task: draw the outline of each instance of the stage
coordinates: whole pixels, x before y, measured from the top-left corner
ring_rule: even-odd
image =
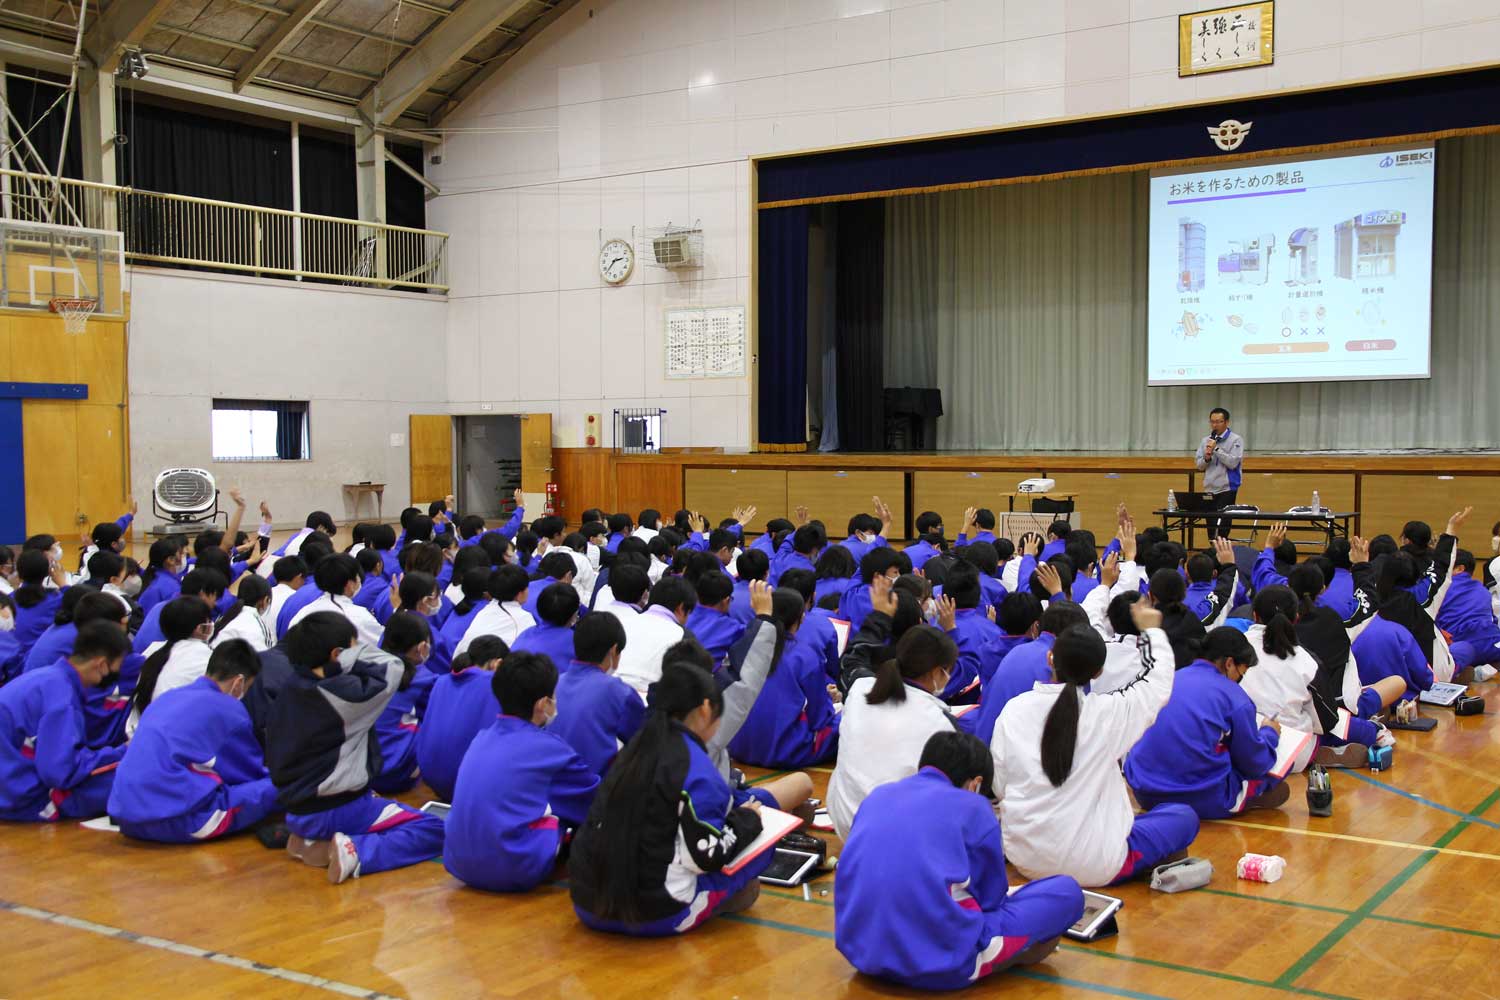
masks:
[[[967,505],[1006,511],[1006,498],[1024,478],[1055,478],[1057,491],[1076,494],[1076,523],[1103,536],[1113,530],[1115,504],[1125,502],[1141,527],[1160,522],[1152,512],[1165,506],[1168,491],[1201,489],[1201,479],[1188,452],[1068,452],[728,453],[715,449],[683,449],[648,455],[576,448],[553,450],[562,515],[573,525],[587,506],[636,514],[648,506],[669,515],[680,507],[699,510],[715,521],[745,503],[759,508],[749,530],[762,531],[767,518],[786,515],[801,504],[840,538],[852,514],[870,510],[870,496],[879,494],[894,513],[893,535],[909,538],[913,518],[926,509],[941,512],[949,538],[957,535]],[[1359,513],[1352,530],[1365,538],[1385,532],[1396,536],[1408,519],[1422,519],[1439,530],[1454,511],[1471,504],[1477,508],[1464,547],[1488,553],[1489,526],[1500,517],[1500,455],[1493,453],[1256,454],[1252,442],[1238,501],[1270,511],[1308,504],[1315,489],[1324,507]]]

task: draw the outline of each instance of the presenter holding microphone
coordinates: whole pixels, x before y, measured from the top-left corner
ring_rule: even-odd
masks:
[[[1204,472],[1203,489],[1214,494],[1214,509],[1221,510],[1235,503],[1238,489],[1242,479],[1242,464],[1244,453],[1244,440],[1230,428],[1230,412],[1219,406],[1210,412],[1210,433],[1204,437],[1197,450],[1195,458],[1197,469]],[[1229,536],[1231,523],[1227,518],[1208,521],[1209,538]]]

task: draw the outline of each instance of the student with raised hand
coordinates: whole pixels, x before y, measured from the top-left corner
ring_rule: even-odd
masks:
[[[411,865],[440,855],[443,847],[443,821],[396,802],[375,796],[368,786],[380,769],[378,744],[370,735],[376,720],[399,688],[409,682],[414,668],[393,655],[359,642],[355,626],[337,612],[318,612],[305,618],[290,631],[283,645],[293,671],[270,704],[266,724],[266,759],[291,836],[286,847],[290,856],[315,867],[327,867],[329,882],[340,883],[350,878]]]
[[[435,680],[417,735],[417,759],[422,779],[441,800],[451,803],[459,767],[472,739],[500,713],[491,687],[492,675],[510,652],[504,641],[494,636],[478,636],[466,651],[454,657],[450,671]]]
[[[479,635],[494,635],[505,641],[508,647],[524,631],[535,626],[535,618],[521,606],[528,596],[530,580],[525,570],[514,563],[496,567],[491,575],[489,589],[493,601],[474,615],[467,630],[454,650],[454,654],[463,653]]]
[[[737,761],[777,769],[794,769],[815,765],[831,759],[836,753],[839,727],[838,690],[828,681],[820,649],[799,639],[807,604],[801,592],[782,587],[772,593],[772,614],[783,636],[782,653],[774,664],[745,721],[729,745],[730,755]]]
[[[1004,634],[995,621],[993,606],[981,607],[982,594],[979,568],[966,562],[960,562],[951,569],[945,579],[939,614],[945,629],[958,645],[960,657],[948,687],[941,694],[945,701],[971,703],[979,700],[983,652],[987,646],[1002,639]],[[943,602],[951,603],[951,608],[944,607]]]
[[[977,717],[972,731],[986,744],[991,740],[996,722],[1011,699],[1051,679],[1050,654],[1058,636],[1071,627],[1077,625],[1089,626],[1087,615],[1080,606],[1069,601],[1055,600],[1048,604],[1038,621],[1038,634],[1035,640],[1013,649],[997,666],[988,684],[982,689],[979,709],[973,714]],[[1044,563],[1039,572],[1045,574],[1051,567]]]
[[[160,618],[164,640],[148,648],[131,701],[131,711],[126,726],[127,737],[135,732],[141,715],[156,697],[170,690],[187,685],[203,675],[212,652],[208,642],[213,632],[213,617],[211,608],[197,597],[179,597],[164,605]]]
[[[955,546],[962,547],[973,541],[982,541],[994,544],[997,538],[994,532],[997,523],[994,513],[987,508],[970,507],[965,510],[963,526],[955,542]]]
[[[640,729],[645,717],[645,705],[636,691],[613,675],[627,641],[625,629],[613,615],[589,615],[579,620],[573,631],[574,653],[572,660],[558,681],[556,690],[557,716],[547,728],[563,739],[584,759],[595,774],[603,775],[618,753]]]
[[[142,717],[115,776],[107,811],[127,837],[163,843],[190,844],[210,840],[257,825],[277,809],[276,790],[263,761],[262,752],[241,699],[260,672],[260,660],[249,642],[232,638],[215,647],[203,677],[154,699]]]
[[[556,667],[546,655],[512,652],[493,677],[493,691],[501,709],[499,717],[473,739],[460,767],[451,810],[446,820],[443,864],[449,873],[469,886],[495,892],[529,891],[551,875],[568,832],[584,823],[600,779],[583,759],[548,724],[558,713],[554,694],[558,678]]]
[[[131,647],[123,629],[114,623],[96,620],[79,629],[70,657],[26,674],[0,688],[0,819],[24,822],[54,822],[62,818],[83,819],[104,814],[122,747],[95,748],[87,746],[84,708],[85,690],[99,687],[119,671]]]
[[[1160,804],[1176,802],[1190,806],[1201,819],[1222,819],[1252,809],[1280,807],[1290,795],[1286,784],[1268,773],[1276,760],[1280,726],[1274,718],[1258,725],[1255,703],[1239,684],[1259,658],[1243,633],[1229,626],[1210,631],[1193,662],[1177,671],[1169,701],[1125,760],[1124,774],[1139,803],[1149,810]]]
[[[850,622],[851,629],[856,633],[871,610],[870,586],[876,577],[883,576],[893,583],[901,573],[897,551],[887,547],[870,548],[861,560],[859,581],[845,590],[840,600],[839,611],[840,617]]]
[[[1053,679],[1015,697],[1001,714],[990,744],[995,759],[995,781],[1008,859],[1028,878],[1064,874],[1087,886],[1109,885],[1141,875],[1187,848],[1198,832],[1199,818],[1189,806],[1168,802],[1135,816],[1119,763],[1150,727],[1172,693],[1175,670],[1170,645],[1160,627],[1161,613],[1138,598],[1130,607],[1139,670],[1131,682],[1107,695],[1089,691],[1105,665],[1106,643],[1090,626],[1072,625],[1059,636],[1049,654]]]
[[[738,912],[752,905],[759,892],[758,877],[770,863],[774,852],[765,852],[731,876],[721,872],[762,830],[757,802],[735,807],[732,791],[705,746],[717,734],[725,699],[710,673],[688,665],[669,663],[651,689],[646,724],[612,764],[574,841],[569,868],[570,894],[579,920],[594,930],[638,936],[665,936],[687,932],[717,914]]]
[[[1182,602],[1186,608],[1196,615],[1206,630],[1223,624],[1234,602],[1235,584],[1238,573],[1231,544],[1226,537],[1213,539],[1215,555],[1211,557],[1203,553],[1195,553],[1186,560],[1187,584]]]
[[[957,728],[938,694],[945,689],[959,656],[955,640],[937,628],[918,624],[908,629],[895,645],[893,654],[878,664],[875,676],[856,679],[849,687],[840,724],[841,751],[828,786],[828,810],[838,835],[847,839],[860,805],[875,787],[914,774],[921,749],[931,734]]]
[[[222,643],[238,639],[247,642],[259,653],[275,645],[274,632],[265,618],[271,603],[271,587],[259,576],[247,576],[240,581],[235,603],[217,621],[209,645],[216,647]]]
[[[815,523],[805,523],[796,529],[774,556],[768,581],[774,586],[782,573],[789,569],[798,568],[815,571],[816,561],[827,542],[826,533],[820,525]]]
[[[915,774],[872,791],[839,859],[835,896],[835,946],[859,972],[923,990],[957,990],[1010,967],[1040,962],[1056,948],[1060,935],[1083,915],[1084,897],[1077,881],[1065,875],[1038,879],[1009,892],[1001,831],[987,798],[995,765],[983,743],[968,733],[938,732],[925,741]]]
[[[848,536],[839,544],[849,549],[856,562],[861,562],[865,554],[875,548],[888,546],[887,537],[890,531],[893,518],[890,508],[876,495],[872,500],[875,512],[875,516],[865,513],[858,514],[850,518]]]
[[[682,639],[685,633],[684,624],[698,602],[692,585],[682,578],[669,576],[664,578],[651,588],[648,607],[642,614],[624,622],[629,643],[628,649],[623,653],[617,673],[620,679],[644,694],[649,686],[660,676],[662,656],[665,650]]]
[[[540,593],[536,606],[538,622],[535,626],[522,632],[510,647],[512,653],[527,652],[545,655],[565,671],[572,659],[574,642],[573,628],[579,617],[580,603],[576,592],[567,581],[559,581],[546,586]]]
[[[101,550],[121,553],[125,546],[125,536],[138,510],[138,506],[132,497],[130,501],[130,511],[114,521],[95,524],[81,553],[79,561],[79,583],[93,579],[88,564],[90,558]]]
[[[892,647],[909,629],[923,622],[924,615],[921,603],[911,594],[896,590],[886,577],[876,577],[871,586],[872,609],[860,630],[850,637],[839,663],[839,688],[847,695],[855,681],[861,678],[874,678],[881,663],[890,657]]]

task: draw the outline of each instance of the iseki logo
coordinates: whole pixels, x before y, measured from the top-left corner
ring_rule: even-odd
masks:
[[[1242,123],[1234,119],[1226,119],[1217,126],[1207,126],[1208,133],[1217,147],[1225,151],[1232,151],[1240,147],[1250,132],[1253,122]]]
[[[1391,155],[1386,155],[1379,163],[1381,168],[1398,167],[1420,165],[1432,165],[1434,161],[1434,153],[1430,150],[1425,150]]]

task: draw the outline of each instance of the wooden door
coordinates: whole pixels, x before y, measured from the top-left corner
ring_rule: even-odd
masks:
[[[442,499],[452,492],[453,476],[453,462],[452,417],[448,415],[433,415],[411,414],[409,418],[410,472],[410,505],[424,507],[432,501]]]
[[[547,413],[521,415],[521,487],[524,494],[537,494],[528,498],[528,512],[533,506],[539,512],[544,498],[546,483],[553,481],[552,432],[552,415]]]

